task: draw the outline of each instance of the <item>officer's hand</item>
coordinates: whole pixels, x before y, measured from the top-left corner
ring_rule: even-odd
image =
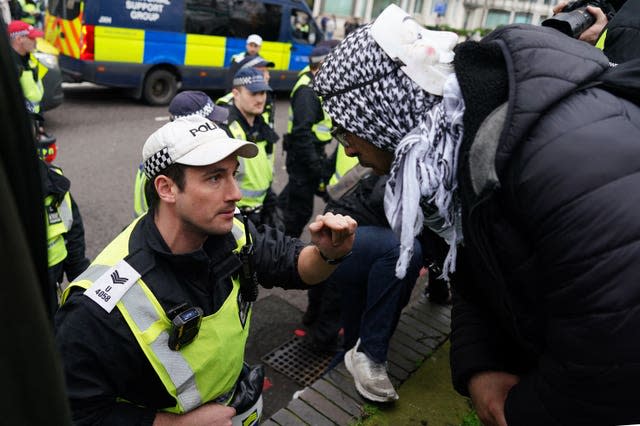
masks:
[[[166,425],[183,426],[232,426],[232,418],[237,413],[234,408],[212,403],[207,403],[185,414],[179,415],[167,413],[158,413],[154,420],[153,426],[162,426]]]
[[[323,215],[318,215],[315,219],[309,226],[311,241],[326,257],[334,259],[342,257],[351,251],[357,226],[357,222],[349,216],[344,216],[340,214],[327,213]]]
[[[505,372],[493,371],[485,371],[473,375],[469,382],[468,388],[476,411],[483,425],[488,426],[508,426],[504,414],[504,407],[506,399],[511,388],[519,382],[519,377]]]
[[[600,8],[591,6],[587,6],[587,11],[597,20],[592,26],[587,29],[580,35],[579,39],[588,43],[595,45],[601,33],[608,22],[607,16],[605,14]]]

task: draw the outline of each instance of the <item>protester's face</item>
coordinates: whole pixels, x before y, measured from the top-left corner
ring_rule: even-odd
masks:
[[[357,157],[361,166],[370,167],[378,175],[384,175],[389,173],[394,156],[393,153],[383,150],[377,147],[352,133],[345,131],[343,139],[347,144],[343,143],[346,155],[352,157]]]
[[[32,39],[28,37],[23,37],[23,46],[26,51],[30,53],[36,50],[36,40]]]
[[[261,46],[255,43],[248,43],[246,46],[248,54],[252,56],[258,54],[260,50]]]
[[[221,161],[208,166],[186,167],[183,191],[174,186],[175,200],[175,208],[183,230],[202,236],[211,235],[222,235],[231,232],[236,204],[242,196],[235,177],[239,163],[234,154]]]
[[[234,97],[234,105],[246,116],[256,116],[263,113],[266,101],[266,92],[264,91],[254,93],[250,91],[245,87],[241,86],[233,89]]]

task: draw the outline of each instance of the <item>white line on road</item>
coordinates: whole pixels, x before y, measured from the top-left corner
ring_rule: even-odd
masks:
[[[155,117],[155,121],[160,122],[164,121],[168,121],[170,120],[170,116],[157,116],[159,117]]]

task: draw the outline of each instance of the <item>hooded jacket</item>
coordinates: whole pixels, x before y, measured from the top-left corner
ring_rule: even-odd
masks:
[[[458,178],[463,211],[464,247],[459,251],[452,320],[451,362],[454,387],[466,395],[469,378],[480,371],[507,371],[519,376],[521,381],[510,390],[504,407],[508,425],[597,425],[639,423],[636,390],[640,377],[640,284],[640,220],[637,212],[640,200],[640,60],[610,68],[608,59],[600,50],[547,28],[519,25],[500,28],[480,42],[466,42],[456,49],[455,69],[466,105]]]

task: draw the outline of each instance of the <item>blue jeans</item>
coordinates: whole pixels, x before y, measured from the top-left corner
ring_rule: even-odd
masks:
[[[414,252],[404,279],[398,279],[395,275],[395,268],[399,253],[399,241],[390,228],[363,226],[357,228],[353,250],[353,254],[340,265],[328,280],[340,289],[342,304],[342,317],[344,329],[345,349],[352,348],[360,337],[360,349],[375,362],[382,363],[386,361],[390,338],[395,330],[402,310],[408,302],[422,265],[422,250],[418,241],[414,239]]]

